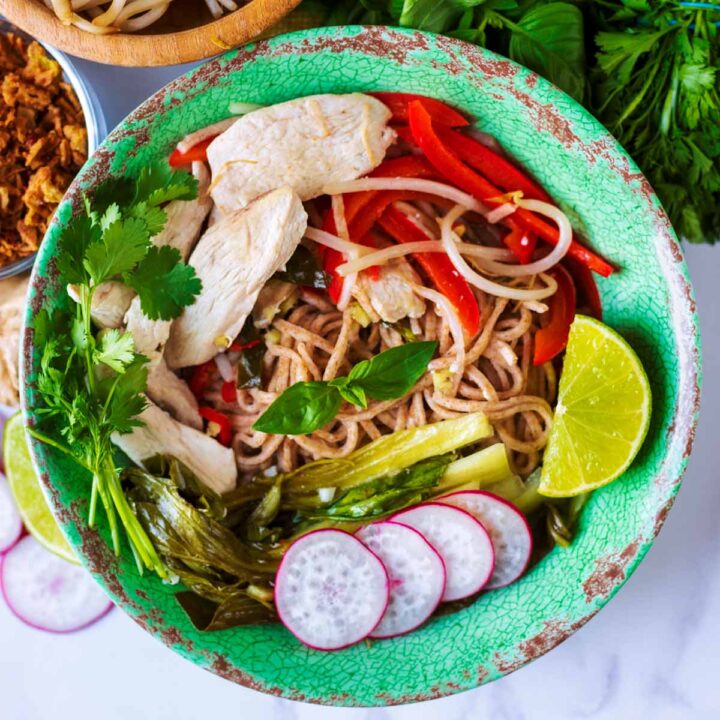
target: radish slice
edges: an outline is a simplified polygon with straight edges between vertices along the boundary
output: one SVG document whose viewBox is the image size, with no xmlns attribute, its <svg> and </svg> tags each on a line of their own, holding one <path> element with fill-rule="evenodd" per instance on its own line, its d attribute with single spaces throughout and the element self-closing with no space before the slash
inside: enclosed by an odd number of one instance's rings
<svg viewBox="0 0 720 720">
<path fill-rule="evenodd" d="M 396 514 L 390 519 L 410 526 L 419 531 L 438 552 L 445 563 L 447 578 L 443 601 L 457 600 L 471 595 L 482 589 L 491 577 L 494 567 L 494 553 L 492 543 L 487 532 L 479 522 L 464 510 L 435 502 L 422 504 Z"/>
<path fill-rule="evenodd" d="M 484 526 L 490 535 L 495 552 L 496 562 L 494 572 L 485 589 L 491 589 L 503 587 L 518 579 L 524 572 L 530 559 L 533 543 L 531 530 L 523 514 L 509 502 L 491 493 L 480 491 L 461 491 L 438 499 L 442 503 L 458 507 L 468 512 Z"/>
<path fill-rule="evenodd" d="M 21 518 L 18 511 L 7 481 L 4 475 L 0 474 L 0 554 L 7 552 L 14 546 L 21 536 L 23 527 Z"/>
<path fill-rule="evenodd" d="M 32 627 L 54 633 L 66 633 L 82 629 L 103 617 L 112 607 L 112 603 L 84 569 L 61 559 L 46 550 L 31 536 L 25 536 L 4 556 L 0 573 L 0 588 L 11 611 L 21 620 Z"/>
<path fill-rule="evenodd" d="M 389 580 L 381 560 L 359 540 L 347 532 L 324 528 L 300 537 L 286 552 L 276 575 L 275 602 L 279 617 L 288 630 L 303 643 L 317 650 L 335 650 L 351 645 L 368 636 L 379 623 L 387 607 L 389 598 Z"/>
<path fill-rule="evenodd" d="M 380 558 L 389 576 L 390 582 L 389 604 L 380 622 L 370 635 L 374 638 L 385 638 L 404 634 L 418 627 L 432 614 L 442 599 L 446 583 L 446 573 L 443 561 L 439 554 L 416 529 L 394 522 L 380 522 L 363 527 L 355 535 Z"/>
</svg>

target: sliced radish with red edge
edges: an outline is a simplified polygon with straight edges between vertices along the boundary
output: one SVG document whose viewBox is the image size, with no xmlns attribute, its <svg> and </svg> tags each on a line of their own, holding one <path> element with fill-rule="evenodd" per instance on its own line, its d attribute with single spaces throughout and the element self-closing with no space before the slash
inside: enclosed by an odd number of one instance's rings
<svg viewBox="0 0 720 720">
<path fill-rule="evenodd" d="M 471 490 L 457 492 L 441 498 L 437 501 L 466 510 L 481 523 L 489 533 L 495 552 L 495 570 L 485 589 L 493 589 L 506 586 L 518 579 L 524 572 L 528 564 L 532 552 L 533 542 L 531 530 L 524 516 L 516 507 L 506 500 L 488 492 Z"/>
<path fill-rule="evenodd" d="M 45 549 L 31 536 L 24 536 L 3 558 L 0 573 L 0 588 L 11 611 L 21 620 L 32 627 L 54 633 L 67 633 L 82 629 L 100 619 L 112 608 L 112 604 L 101 589 L 84 569 L 59 558 Z"/>
<path fill-rule="evenodd" d="M 370 635 L 374 638 L 386 638 L 403 634 L 415 629 L 428 619 L 440 602 L 445 591 L 446 575 L 444 563 L 439 554 L 421 533 L 407 525 L 386 521 L 368 525 L 358 531 L 355 535 L 380 558 L 388 574 L 390 582 L 390 593 L 388 606 L 380 622 Z"/>
<path fill-rule="evenodd" d="M 347 532 L 331 529 L 322 529 L 307 534 L 295 541 L 285 554 L 276 575 L 275 588 L 275 604 L 279 617 L 288 630 L 303 643 L 317 650 L 334 650 L 349 646 L 367 637 L 379 623 L 387 607 L 389 598 L 389 579 L 381 560 L 359 540 Z"/>
<path fill-rule="evenodd" d="M 435 502 L 421 504 L 396 514 L 390 519 L 410 526 L 418 530 L 437 551 L 445 563 L 447 578 L 443 601 L 455 600 L 470 596 L 482 589 L 491 577 L 495 563 L 493 546 L 487 531 L 477 520 L 464 510 Z"/>
<path fill-rule="evenodd" d="M 0 555 L 10 550 L 18 541 L 22 533 L 23 527 L 21 518 L 18 511 L 8 483 L 4 475 L 0 474 Z"/>
</svg>

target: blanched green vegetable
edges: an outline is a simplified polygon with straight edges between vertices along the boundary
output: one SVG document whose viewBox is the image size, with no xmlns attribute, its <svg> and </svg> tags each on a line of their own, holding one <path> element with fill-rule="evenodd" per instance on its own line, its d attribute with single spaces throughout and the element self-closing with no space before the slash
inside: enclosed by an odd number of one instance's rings
<svg viewBox="0 0 720 720">
<path fill-rule="evenodd" d="M 509 478 L 514 476 L 509 464 L 506 450 L 504 444 L 498 443 L 453 462 L 447 467 L 438 490 L 444 493 L 453 492 L 466 489 L 481 489 L 486 486 L 505 481 Z"/>
<path fill-rule="evenodd" d="M 472 413 L 456 419 L 442 421 L 415 428 L 399 431 L 377 439 L 355 451 L 345 458 L 317 461 L 303 466 L 285 477 L 283 487 L 283 507 L 293 508 L 293 502 L 301 497 L 316 494 L 321 488 L 337 488 L 346 490 L 381 477 L 391 475 L 428 458 L 452 452 L 491 435 L 492 427 L 483 413 Z"/>
</svg>

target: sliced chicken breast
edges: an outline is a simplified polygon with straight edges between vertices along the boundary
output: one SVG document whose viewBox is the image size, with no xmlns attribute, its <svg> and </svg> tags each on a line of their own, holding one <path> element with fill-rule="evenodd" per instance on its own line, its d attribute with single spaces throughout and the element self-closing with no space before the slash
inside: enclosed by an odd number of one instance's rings
<svg viewBox="0 0 720 720">
<path fill-rule="evenodd" d="M 378 280 L 370 279 L 366 273 L 361 274 L 358 281 L 369 297 L 372 307 L 384 321 L 394 323 L 406 317 L 417 318 L 422 316 L 425 311 L 425 301 L 413 292 L 412 284 L 421 284 L 421 280 L 407 261 L 403 258 L 396 258 L 381 266 Z"/>
<path fill-rule="evenodd" d="M 186 426 L 175 420 L 167 413 L 152 403 L 137 417 L 146 424 L 125 435 L 113 434 L 113 442 L 135 463 L 142 466 L 143 461 L 159 454 L 175 457 L 192 471 L 209 487 L 219 493 L 228 492 L 235 488 L 237 480 L 237 469 L 233 451 L 202 432 Z"/>
<path fill-rule="evenodd" d="M 386 125 L 392 115 L 385 105 L 371 96 L 354 93 L 343 95 L 318 95 L 301 98 L 257 110 L 241 118 L 211 143 L 207 152 L 213 178 L 212 197 L 222 213 L 226 214 L 242 207 L 263 193 L 285 185 L 292 187 L 304 201 L 319 196 L 324 185 L 330 182 L 352 180 L 369 172 L 383 160 L 386 150 L 396 137 L 394 131 Z"/>
<path fill-rule="evenodd" d="M 140 298 L 136 296 L 132 301 L 124 319 L 127 331 L 133 336 L 136 351 L 149 357 L 162 351 L 169 338 L 171 325 L 171 321 L 149 319 L 142 311 L 140 303 Z"/>
<path fill-rule="evenodd" d="M 159 355 L 152 359 L 149 368 L 147 388 L 147 395 L 152 401 L 181 423 L 202 432 L 203 424 L 202 419 L 199 414 L 199 408 L 197 400 L 186 383 L 169 369 L 163 357 Z"/>
<path fill-rule="evenodd" d="M 91 308 L 91 316 L 94 323 L 101 328 L 121 328 L 126 314 L 135 295 L 135 291 L 120 282 L 105 282 L 98 286 L 94 293 Z M 67 292 L 70 298 L 76 303 L 81 302 L 77 286 L 73 285 L 67 285 Z"/>
<path fill-rule="evenodd" d="M 159 247 L 167 245 L 178 249 L 182 257 L 183 261 L 187 261 L 200 235 L 204 223 L 213 206 L 209 193 L 210 178 L 206 165 L 201 162 L 193 162 L 193 173 L 198 180 L 198 197 L 193 200 L 186 201 L 178 200 L 168 203 L 164 209 L 168 218 L 163 230 L 152 239 L 153 244 Z"/>
<path fill-rule="evenodd" d="M 276 270 L 285 266 L 301 240 L 307 226 L 307 215 L 297 194 L 286 187 L 266 194 L 244 209 L 233 212 L 207 230 L 199 242 L 189 261 L 202 282 L 203 290 L 196 300 L 172 325 L 165 355 L 169 367 L 174 369 L 198 365 L 209 360 L 217 354 L 220 340 L 233 340 L 241 330 L 257 299 L 259 292 Z"/>
</svg>

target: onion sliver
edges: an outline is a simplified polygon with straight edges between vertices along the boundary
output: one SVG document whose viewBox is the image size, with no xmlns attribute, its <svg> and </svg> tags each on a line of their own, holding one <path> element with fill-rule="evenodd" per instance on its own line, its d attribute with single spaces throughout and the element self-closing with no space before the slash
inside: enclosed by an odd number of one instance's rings
<svg viewBox="0 0 720 720">
<path fill-rule="evenodd" d="M 468 283 L 490 294 L 500 297 L 518 300 L 539 300 L 554 294 L 557 284 L 551 284 L 544 288 L 530 289 L 514 288 L 497 283 L 481 275 L 471 268 L 463 258 L 456 240 L 457 236 L 452 230 L 453 224 L 466 210 L 463 206 L 458 205 L 446 214 L 441 223 L 441 235 L 443 245 L 457 271 L 466 279 Z M 529 266 L 516 266 L 525 268 Z M 524 274 L 528 274 L 525 270 Z"/>
<path fill-rule="evenodd" d="M 419 178 L 362 178 L 352 181 L 332 183 L 325 186 L 322 192 L 329 195 L 378 190 L 397 190 L 414 191 L 443 197 L 485 216 L 488 212 L 488 208 L 474 197 L 448 184 Z"/>
<path fill-rule="evenodd" d="M 486 214 L 486 220 L 491 224 L 496 224 L 516 211 L 517 205 L 511 202 L 508 202 L 495 208 Z"/>
<path fill-rule="evenodd" d="M 225 131 L 237 121 L 238 117 L 232 117 L 215 123 L 202 128 L 187 135 L 177 144 L 176 149 L 181 153 L 185 153 L 199 143 L 209 138 L 220 134 Z"/>
<path fill-rule="evenodd" d="M 225 353 L 221 353 L 215 356 L 214 361 L 222 379 L 226 382 L 236 381 L 236 376 L 229 359 Z"/>
<path fill-rule="evenodd" d="M 535 275 L 546 271 L 556 265 L 566 255 L 572 241 L 572 227 L 566 215 L 558 208 L 548 203 L 541 201 L 520 199 L 517 204 L 523 208 L 550 217 L 557 224 L 559 232 L 559 239 L 552 251 L 542 258 L 532 263 L 521 265 L 511 265 L 492 261 L 484 262 L 483 266 L 488 270 L 496 274 L 515 277 L 527 275 Z"/>
<path fill-rule="evenodd" d="M 317 228 L 307 227 L 305 233 L 305 237 L 312 241 L 338 251 L 347 256 L 352 257 L 373 252 L 372 249 L 361 245 L 343 240 L 337 236 Z"/>
</svg>

